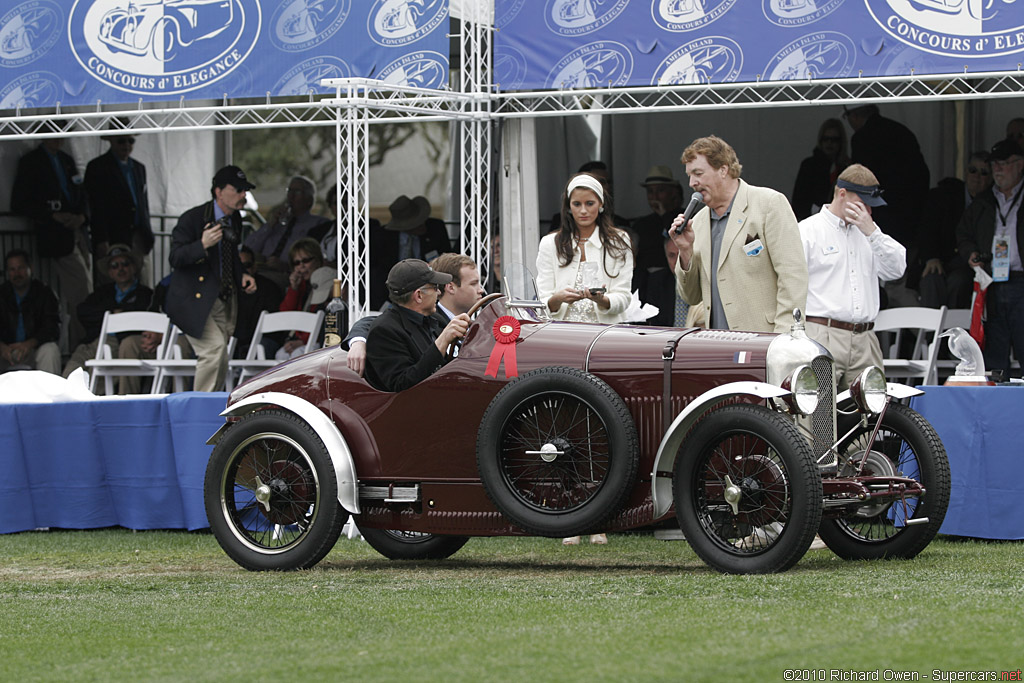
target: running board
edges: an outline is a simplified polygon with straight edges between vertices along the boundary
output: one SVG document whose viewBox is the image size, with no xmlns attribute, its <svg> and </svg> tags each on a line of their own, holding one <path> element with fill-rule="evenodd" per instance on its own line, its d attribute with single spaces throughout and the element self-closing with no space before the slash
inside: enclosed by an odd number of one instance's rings
<svg viewBox="0 0 1024 683">
<path fill-rule="evenodd" d="M 385 486 L 380 486 L 360 485 L 359 490 L 359 498 L 362 500 L 381 500 L 386 503 L 408 503 L 417 502 L 421 500 L 419 483 L 408 486 L 399 486 L 395 485 Z"/>
</svg>

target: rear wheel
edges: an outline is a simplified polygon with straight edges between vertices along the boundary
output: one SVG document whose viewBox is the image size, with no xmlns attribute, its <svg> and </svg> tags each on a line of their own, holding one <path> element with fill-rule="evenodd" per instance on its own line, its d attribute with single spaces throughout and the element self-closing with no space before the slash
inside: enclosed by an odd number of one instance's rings
<svg viewBox="0 0 1024 683">
<path fill-rule="evenodd" d="M 444 559 L 454 554 L 467 543 L 469 537 L 437 535 L 426 533 L 368 528 L 360 527 L 360 532 L 365 540 L 382 555 L 391 559 L 402 560 Z"/>
<path fill-rule="evenodd" d="M 924 497 L 858 507 L 839 518 L 823 518 L 819 534 L 830 549 L 844 559 L 912 558 L 927 546 L 938 532 L 944 519 L 950 497 L 950 473 L 946 452 L 935 430 L 920 414 L 901 404 L 890 404 L 887 408 L 873 446 L 866 459 L 863 475 L 902 476 L 917 480 L 927 491 Z M 866 449 L 873 423 L 869 423 L 840 445 L 840 476 L 854 476 L 856 472 L 851 462 L 859 463 Z M 907 525 L 907 520 L 928 518 L 926 523 Z"/>
</svg>

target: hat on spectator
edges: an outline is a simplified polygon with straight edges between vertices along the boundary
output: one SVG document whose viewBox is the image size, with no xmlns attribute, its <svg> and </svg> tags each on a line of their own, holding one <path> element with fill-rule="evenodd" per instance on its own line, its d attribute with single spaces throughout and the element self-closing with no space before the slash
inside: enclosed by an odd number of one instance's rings
<svg viewBox="0 0 1024 683">
<path fill-rule="evenodd" d="M 333 284 L 336 274 L 336 270 L 328 266 L 324 266 L 314 271 L 310 277 L 310 285 L 311 289 L 309 305 L 319 305 L 329 299 L 332 293 Z"/>
<path fill-rule="evenodd" d="M 1020 147 L 1013 139 L 1007 139 L 997 142 L 991 149 L 989 155 L 989 161 L 1005 161 L 1014 156 L 1021 156 L 1022 152 Z"/>
<path fill-rule="evenodd" d="M 232 165 L 228 165 L 218 170 L 213 179 L 213 186 L 221 188 L 229 184 L 233 185 L 238 191 L 244 191 L 257 188 L 247 178 L 245 174 L 239 167 Z"/>
<path fill-rule="evenodd" d="M 101 136 L 101 140 L 112 141 L 122 138 L 131 138 L 133 141 L 137 134 L 130 128 L 131 124 L 130 120 L 124 117 L 115 117 L 109 123 L 107 127 L 108 132 Z"/>
<path fill-rule="evenodd" d="M 126 257 L 131 261 L 137 271 L 141 269 L 141 263 L 137 254 L 133 252 L 129 246 L 125 244 L 113 244 L 110 248 L 106 255 L 103 259 L 101 264 L 104 271 L 109 269 L 109 264 L 115 257 Z"/>
<path fill-rule="evenodd" d="M 391 214 L 391 220 L 384 228 L 395 231 L 406 231 L 411 230 L 423 224 L 429 216 L 431 209 L 429 201 L 424 196 L 418 196 L 412 199 L 405 195 L 402 195 L 391 203 L 389 210 Z"/>
<path fill-rule="evenodd" d="M 435 271 L 425 262 L 419 259 L 410 258 L 400 261 L 391 268 L 387 278 L 386 283 L 389 293 L 397 296 L 411 292 L 427 284 L 443 285 L 452 281 L 452 275 Z"/>
<path fill-rule="evenodd" d="M 662 165 L 656 165 L 651 167 L 648 171 L 644 181 L 641 186 L 647 186 L 659 184 L 665 184 L 681 186 L 679 181 L 675 179 L 669 167 Z"/>
</svg>

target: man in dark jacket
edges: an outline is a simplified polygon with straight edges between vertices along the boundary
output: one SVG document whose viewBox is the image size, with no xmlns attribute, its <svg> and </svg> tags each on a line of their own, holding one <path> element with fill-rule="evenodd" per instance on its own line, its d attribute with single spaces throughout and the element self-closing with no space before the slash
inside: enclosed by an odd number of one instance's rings
<svg viewBox="0 0 1024 683">
<path fill-rule="evenodd" d="M 227 346 L 236 324 L 239 291 L 256 292 L 255 279 L 243 270 L 237 251 L 242 227 L 239 212 L 245 205 L 246 192 L 255 187 L 237 166 L 224 166 L 214 175 L 211 190 L 211 201 L 190 209 L 183 214 L 173 230 L 169 260 L 173 270 L 165 308 L 172 322 L 184 332 L 197 357 L 197 367 L 194 387 L 196 391 L 215 391 L 222 388 L 227 370 Z"/>
<path fill-rule="evenodd" d="M 452 281 L 451 275 L 434 271 L 426 262 L 418 259 L 404 259 L 391 268 L 386 283 L 393 305 L 374 320 L 367 339 L 366 379 L 374 387 L 383 391 L 400 391 L 415 385 L 436 371 L 444 362 L 444 353 L 453 341 L 463 338 L 471 321 L 465 313 L 456 315 L 442 331 L 433 317 L 440 294 L 440 287 Z"/>
<path fill-rule="evenodd" d="M 412 199 L 402 194 L 389 207 L 392 221 L 380 228 L 370 230 L 370 253 L 372 257 L 370 272 L 370 306 L 378 311 L 389 296 L 385 281 L 390 268 L 399 261 L 408 258 L 414 258 L 429 262 L 442 254 L 453 251 L 447 231 L 443 221 L 430 217 L 431 205 L 425 197 L 419 196 Z"/>
<path fill-rule="evenodd" d="M 87 206 L 82 180 L 72 157 L 61 150 L 63 139 L 49 138 L 20 159 L 12 191 L 11 205 L 12 211 L 29 217 L 35 234 L 39 256 L 50 259 L 59 279 L 60 296 L 72 318 L 69 328 L 69 344 L 73 347 L 82 341 L 84 331 L 74 316 L 77 306 L 92 290 L 92 279 L 89 266 Z"/>
<path fill-rule="evenodd" d="M 85 361 L 96 357 L 99 343 L 110 341 L 98 339 L 106 312 L 145 311 L 150 309 L 153 293 L 151 289 L 139 283 L 138 276 L 140 265 L 138 258 L 127 245 L 119 244 L 111 248 L 102 263 L 111 281 L 99 287 L 78 306 L 77 312 L 79 320 L 86 331 L 85 341 L 74 350 L 62 374 L 67 377 L 76 369 L 85 365 Z M 112 357 L 120 357 L 119 350 L 111 344 Z M 118 344 L 130 335 L 123 334 L 118 336 Z"/>
<path fill-rule="evenodd" d="M 47 286 L 38 280 L 33 279 L 28 252 L 15 248 L 6 254 L 6 280 L 0 287 L 0 373 L 18 365 L 60 375 L 60 353 L 57 343 L 59 336 L 59 315 L 57 298 Z"/>
</svg>

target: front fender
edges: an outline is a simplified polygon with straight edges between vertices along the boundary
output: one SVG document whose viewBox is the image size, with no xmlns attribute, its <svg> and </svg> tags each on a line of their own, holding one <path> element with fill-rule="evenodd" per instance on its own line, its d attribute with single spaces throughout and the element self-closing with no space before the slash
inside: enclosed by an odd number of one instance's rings
<svg viewBox="0 0 1024 683">
<path fill-rule="evenodd" d="M 924 394 L 924 390 L 904 384 L 898 383 L 888 382 L 886 392 L 888 396 L 894 399 L 900 400 Z M 852 402 L 851 391 L 848 389 L 836 395 L 836 404 L 845 408 L 848 402 Z"/>
<path fill-rule="evenodd" d="M 293 395 L 277 392 L 266 392 L 252 395 L 236 403 L 221 413 L 222 416 L 239 416 L 267 407 L 279 407 L 296 415 L 307 423 L 317 434 L 325 446 L 333 464 L 337 483 L 339 503 L 352 514 L 360 514 L 356 473 L 353 456 L 347 442 L 330 418 L 309 402 Z M 227 423 L 211 436 L 207 443 L 216 444 L 228 427 Z"/>
<path fill-rule="evenodd" d="M 702 394 L 689 403 L 675 418 L 662 439 L 656 457 L 652 474 L 652 499 L 654 507 L 654 519 L 658 519 L 668 512 L 673 503 L 672 486 L 672 477 L 675 460 L 684 438 L 696 421 L 716 406 L 732 398 L 742 396 L 753 396 L 763 399 L 776 398 L 788 395 L 789 391 L 768 383 L 747 381 L 730 383 L 722 385 Z"/>
</svg>

